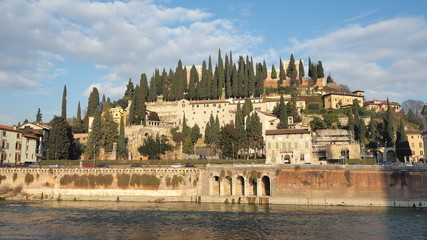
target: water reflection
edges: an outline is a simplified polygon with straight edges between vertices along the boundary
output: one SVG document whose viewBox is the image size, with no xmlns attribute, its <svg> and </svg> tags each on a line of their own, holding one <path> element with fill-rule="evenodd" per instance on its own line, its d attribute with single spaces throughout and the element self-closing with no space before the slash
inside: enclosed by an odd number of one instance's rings
<svg viewBox="0 0 427 240">
<path fill-rule="evenodd" d="M 419 209 L 360 208 L 334 207 L 316 207 L 279 205 L 213 204 L 179 203 L 136 203 L 114 202 L 37 202 L 39 203 L 17 204 L 0 203 L 1 220 L 0 225 L 1 238 L 54 239 L 72 239 L 79 238 L 102 239 L 346 239 L 364 238 L 371 239 L 427 239 L 423 224 L 427 222 L 427 214 L 425 210 Z"/>
</svg>

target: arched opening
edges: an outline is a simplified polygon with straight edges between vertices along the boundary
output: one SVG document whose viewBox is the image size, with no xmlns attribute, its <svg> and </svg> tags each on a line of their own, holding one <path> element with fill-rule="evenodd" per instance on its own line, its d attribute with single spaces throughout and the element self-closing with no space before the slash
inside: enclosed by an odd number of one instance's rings
<svg viewBox="0 0 427 240">
<path fill-rule="evenodd" d="M 213 178 L 213 182 L 212 195 L 220 195 L 220 178 L 218 176 L 214 176 Z"/>
<path fill-rule="evenodd" d="M 232 195 L 232 181 L 231 177 L 227 176 L 224 179 L 223 183 L 223 187 L 224 191 L 223 194 L 226 195 Z"/>
<path fill-rule="evenodd" d="M 244 186 L 244 178 L 242 176 L 238 176 L 237 178 L 236 185 L 236 195 L 240 195 L 244 196 L 245 195 Z"/>
<path fill-rule="evenodd" d="M 291 156 L 288 154 L 287 154 L 283 156 L 284 164 L 290 164 L 291 162 Z"/>
<path fill-rule="evenodd" d="M 271 196 L 270 193 L 270 178 L 267 176 L 263 176 L 262 179 L 262 195 L 265 196 Z"/>
<path fill-rule="evenodd" d="M 389 150 L 388 152 L 387 150 L 386 157 L 387 162 L 396 162 L 396 154 L 394 150 Z"/>
</svg>

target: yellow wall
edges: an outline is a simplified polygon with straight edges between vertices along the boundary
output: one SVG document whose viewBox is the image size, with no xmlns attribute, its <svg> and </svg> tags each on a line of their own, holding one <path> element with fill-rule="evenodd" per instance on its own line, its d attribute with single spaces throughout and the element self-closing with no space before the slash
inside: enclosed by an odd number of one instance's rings
<svg viewBox="0 0 427 240">
<path fill-rule="evenodd" d="M 332 94 L 324 97 L 324 103 L 325 109 L 337 109 L 341 107 L 342 106 L 348 105 L 352 105 L 353 104 L 353 100 L 356 99 L 359 101 L 359 106 L 362 107 L 363 107 L 363 96 L 348 95 L 344 95 Z"/>
</svg>

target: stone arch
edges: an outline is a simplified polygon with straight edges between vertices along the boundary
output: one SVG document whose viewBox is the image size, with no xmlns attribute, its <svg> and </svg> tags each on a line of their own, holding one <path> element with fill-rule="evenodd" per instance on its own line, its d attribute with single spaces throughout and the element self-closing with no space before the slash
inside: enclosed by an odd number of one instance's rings
<svg viewBox="0 0 427 240">
<path fill-rule="evenodd" d="M 230 195 L 234 194 L 232 192 L 232 178 L 230 176 L 226 176 L 223 181 L 223 195 Z"/>
<path fill-rule="evenodd" d="M 236 195 L 240 195 L 244 196 L 245 194 L 245 180 L 243 176 L 238 176 L 236 179 Z"/>
<path fill-rule="evenodd" d="M 270 177 L 266 175 L 262 177 L 261 182 L 262 185 L 261 190 L 262 196 L 271 196 L 271 184 Z"/>
<path fill-rule="evenodd" d="M 220 177 L 218 176 L 214 176 L 212 180 L 212 195 L 220 195 Z"/>
</svg>

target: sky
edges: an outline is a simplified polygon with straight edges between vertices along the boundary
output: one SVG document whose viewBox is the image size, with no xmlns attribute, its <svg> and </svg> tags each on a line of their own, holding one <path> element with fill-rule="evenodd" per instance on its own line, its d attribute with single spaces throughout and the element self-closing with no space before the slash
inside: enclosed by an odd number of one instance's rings
<svg viewBox="0 0 427 240">
<path fill-rule="evenodd" d="M 211 55 L 215 60 L 219 49 L 224 53 L 232 51 L 235 61 L 238 55 L 251 55 L 255 62 L 266 61 L 268 67 L 278 66 L 280 58 L 287 60 L 291 54 L 307 63 L 309 57 L 314 61 L 322 61 L 326 76 L 329 72 L 336 83 L 348 85 L 351 90 L 365 90 L 366 100 L 387 98 L 400 103 L 410 98 L 427 102 L 427 1 L 421 0 L 369 0 L 349 1 L 335 0 L 313 1 L 293 1 L 219 0 L 211 1 L 171 0 L 145 1 L 139 0 L 117 1 L 61 0 L 0 0 L 0 99 L 2 106 L 0 113 L 0 125 L 13 125 L 25 120 L 34 121 L 39 107 L 43 116 L 43 121 L 48 122 L 56 115 L 60 115 L 63 87 L 67 85 L 67 117 L 76 116 L 78 101 L 85 110 L 92 87 L 97 87 L 99 91 L 114 100 L 122 97 L 129 79 L 138 84 L 142 72 L 150 78 L 155 68 L 175 68 L 179 59 L 187 66 L 199 65 Z"/>
</svg>

